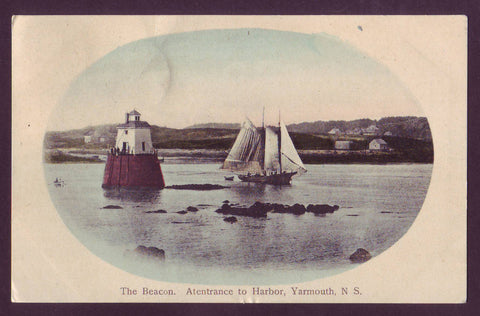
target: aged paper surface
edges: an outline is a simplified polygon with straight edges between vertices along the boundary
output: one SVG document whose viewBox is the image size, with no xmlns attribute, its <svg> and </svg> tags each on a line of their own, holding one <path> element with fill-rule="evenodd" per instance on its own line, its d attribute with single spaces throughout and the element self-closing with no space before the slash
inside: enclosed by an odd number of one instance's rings
<svg viewBox="0 0 480 316">
<path fill-rule="evenodd" d="M 275 16 L 141 16 L 87 16 L 17 16 L 12 18 L 13 39 L 12 56 L 13 91 L 12 120 L 12 302 L 267 302 L 324 303 L 328 302 L 357 303 L 461 303 L 466 301 L 466 118 L 467 20 L 465 16 Z M 310 34 L 323 32 L 335 36 L 364 52 L 390 69 L 413 95 L 429 120 L 435 149 L 435 157 L 430 186 L 423 206 L 412 226 L 400 240 L 386 251 L 354 269 L 332 276 L 296 284 L 262 285 L 264 289 L 285 289 L 287 295 L 252 295 L 252 285 L 209 285 L 163 282 L 140 277 L 113 266 L 94 255 L 72 235 L 56 211 L 47 190 L 42 158 L 43 140 L 49 119 L 73 79 L 93 63 L 116 48 L 133 41 L 154 36 L 199 30 L 234 28 L 261 28 Z M 288 294 L 292 286 L 323 289 L 359 288 L 358 295 L 302 296 Z M 144 288 L 170 290 L 171 295 L 126 295 L 122 288 L 136 289 L 140 292 Z M 187 295 L 188 288 L 232 290 L 233 295 Z"/>
</svg>

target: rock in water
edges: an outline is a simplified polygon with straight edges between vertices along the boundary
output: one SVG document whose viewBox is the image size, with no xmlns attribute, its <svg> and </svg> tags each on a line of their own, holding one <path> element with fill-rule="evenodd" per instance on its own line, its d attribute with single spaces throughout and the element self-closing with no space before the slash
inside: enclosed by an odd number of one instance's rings
<svg viewBox="0 0 480 316">
<path fill-rule="evenodd" d="M 144 213 L 150 214 L 151 213 L 156 213 L 154 214 L 161 213 L 167 213 L 167 211 L 160 209 L 159 210 L 153 211 L 145 211 Z"/>
<path fill-rule="evenodd" d="M 104 206 L 103 209 L 123 209 L 123 207 L 116 205 L 106 205 L 108 206 Z"/>
<path fill-rule="evenodd" d="M 353 263 L 360 263 L 368 261 L 372 257 L 370 253 L 366 250 L 362 248 L 358 248 L 349 258 Z"/>
<path fill-rule="evenodd" d="M 291 213 L 297 215 L 301 215 L 305 213 L 306 211 L 306 209 L 304 205 L 300 204 L 297 203 L 290 207 L 290 209 Z"/>
<path fill-rule="evenodd" d="M 216 212 L 225 215 L 245 216 L 257 218 L 263 217 L 267 217 L 267 213 L 269 210 L 266 204 L 261 203 L 257 202 L 249 207 L 233 207 L 228 204 L 223 204 L 221 208 L 216 210 Z"/>
<path fill-rule="evenodd" d="M 224 211 L 232 209 L 230 208 L 232 207 L 228 204 L 223 204 L 221 208 L 221 210 L 225 210 Z"/>
<path fill-rule="evenodd" d="M 301 215 L 305 213 L 306 209 L 304 205 L 300 204 L 297 203 L 291 206 L 274 203 L 272 204 L 271 204 L 273 208 L 273 213 L 287 213 L 297 215 Z"/>
<path fill-rule="evenodd" d="M 340 208 L 336 205 L 332 206 L 324 204 L 320 205 L 313 205 L 311 204 L 306 207 L 302 204 L 297 203 L 291 206 L 275 203 L 263 203 L 258 201 L 248 207 L 244 207 L 236 206 L 232 204 L 224 203 L 221 208 L 216 210 L 216 212 L 226 215 L 245 216 L 256 217 L 254 218 L 267 217 L 267 212 L 280 213 L 287 213 L 297 215 L 301 215 L 307 212 L 311 212 L 315 214 L 321 214 L 332 213 Z"/>
<path fill-rule="evenodd" d="M 197 212 L 198 210 L 198 208 L 192 206 L 188 206 L 190 207 L 187 207 L 187 211 L 190 212 Z"/>
<path fill-rule="evenodd" d="M 222 189 L 229 188 L 228 186 L 224 186 L 215 184 L 187 184 L 185 185 L 174 185 L 164 187 L 167 189 L 188 190 L 198 190 L 202 191 L 207 190 L 217 190 Z"/>
<path fill-rule="evenodd" d="M 148 247 L 141 245 L 136 248 L 136 249 L 132 251 L 128 250 L 124 253 L 127 254 L 125 255 L 132 256 L 143 259 L 154 259 L 163 261 L 165 258 L 165 253 L 163 249 L 160 249 L 156 247 Z"/>
<path fill-rule="evenodd" d="M 187 211 L 183 210 L 181 211 L 176 212 L 176 213 L 184 215 L 185 214 L 187 214 Z"/>
<path fill-rule="evenodd" d="M 224 218 L 224 221 L 232 224 L 236 222 L 237 222 L 237 218 L 233 216 L 229 217 Z"/>
<path fill-rule="evenodd" d="M 332 213 L 340 208 L 339 207 L 338 205 L 331 206 L 326 204 L 309 204 L 306 209 L 307 212 L 310 212 L 316 214 L 321 214 Z"/>
</svg>

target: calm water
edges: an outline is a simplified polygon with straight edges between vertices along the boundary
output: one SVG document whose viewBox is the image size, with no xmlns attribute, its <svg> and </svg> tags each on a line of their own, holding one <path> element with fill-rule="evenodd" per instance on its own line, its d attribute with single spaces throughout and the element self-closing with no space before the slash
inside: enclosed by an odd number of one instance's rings
<svg viewBox="0 0 480 316">
<path fill-rule="evenodd" d="M 227 189 L 211 191 L 190 191 L 166 189 L 160 191 L 138 190 L 105 190 L 101 188 L 104 164 L 45 164 L 45 170 L 51 196 L 62 219 L 76 237 L 95 254 L 104 260 L 127 271 L 150 278 L 167 281 L 206 284 L 274 284 L 306 281 L 332 275 L 355 267 L 347 258 L 358 248 L 365 248 L 375 256 L 389 248 L 408 230 L 421 208 L 427 192 L 433 165 L 417 164 L 374 165 L 307 165 L 308 173 L 294 178 L 291 186 L 278 187 L 267 185 L 242 183 L 236 178 L 234 182 L 224 180 L 225 172 L 219 170 L 219 164 L 162 164 L 166 185 L 198 183 L 211 183 L 231 186 Z M 308 213 L 299 216 L 269 213 L 266 219 L 238 217 L 238 223 L 230 224 L 223 221 L 224 216 L 214 212 L 224 200 L 248 206 L 256 201 L 266 202 L 340 205 L 336 213 L 318 216 Z M 165 250 L 167 260 L 163 263 L 139 262 L 124 256 L 125 249 L 134 249 L 137 245 L 154 246 Z M 175 214 L 189 206 L 199 207 L 199 213 Z M 65 187 L 55 187 L 52 183 L 57 176 L 66 182 Z M 124 209 L 101 209 L 108 204 L 120 205 Z M 166 210 L 166 214 L 146 214 L 145 211 Z"/>
</svg>

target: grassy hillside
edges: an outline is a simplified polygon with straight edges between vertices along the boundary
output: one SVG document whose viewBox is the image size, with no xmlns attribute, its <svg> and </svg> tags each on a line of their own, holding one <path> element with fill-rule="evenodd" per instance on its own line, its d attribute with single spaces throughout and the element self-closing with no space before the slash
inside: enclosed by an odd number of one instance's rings
<svg viewBox="0 0 480 316">
<path fill-rule="evenodd" d="M 401 137 L 414 138 L 418 139 L 431 140 L 432 138 L 430 129 L 428 121 L 425 117 L 387 117 L 379 120 L 377 125 L 383 132 L 388 131 L 392 132 L 394 136 L 395 135 Z"/>
<path fill-rule="evenodd" d="M 383 118 L 377 122 L 367 119 L 346 122 L 342 121 L 318 122 L 295 124 L 288 127 L 293 143 L 298 150 L 315 150 L 334 151 L 335 140 L 347 140 L 352 141 L 351 152 L 328 154 L 310 153 L 302 156 L 306 163 L 350 162 L 354 161 L 365 162 L 433 162 L 433 147 L 428 123 L 425 118 L 411 117 L 394 117 L 392 118 Z M 194 150 L 203 149 L 223 151 L 228 151 L 233 144 L 238 133 L 238 129 L 226 128 L 197 128 L 175 129 L 163 127 L 151 126 L 152 140 L 155 149 L 175 149 Z M 116 125 L 110 125 L 92 126 L 81 129 L 58 132 L 47 132 L 44 141 L 45 148 L 50 152 L 58 149 L 101 150 L 110 148 L 114 145 L 116 134 Z M 395 133 L 396 137 L 388 136 L 382 137 L 394 151 L 386 154 L 362 154 L 354 151 L 365 151 L 369 143 L 376 136 L 331 136 L 325 133 L 321 135 L 320 131 L 327 131 L 335 127 L 345 130 L 357 127 L 367 127 L 372 124 Z M 97 140 L 90 143 L 84 143 L 84 135 L 88 135 Z M 56 160 L 60 162 L 66 157 L 46 157 L 46 160 Z M 104 138 L 104 142 L 99 142 L 100 137 Z"/>
<path fill-rule="evenodd" d="M 44 146 L 46 149 L 69 148 L 77 148 L 81 147 L 94 149 L 97 148 L 111 148 L 115 142 L 116 132 L 116 125 L 111 124 L 109 125 L 91 126 L 81 129 L 62 131 L 46 132 L 44 140 Z M 93 137 L 105 137 L 105 143 L 95 143 L 85 144 L 84 139 L 84 135 L 90 135 Z"/>
<path fill-rule="evenodd" d="M 302 150 L 315 149 L 320 150 L 333 149 L 335 141 L 331 137 L 325 136 L 319 136 L 307 134 L 299 133 L 289 133 L 294 144 L 297 150 Z"/>
<path fill-rule="evenodd" d="M 379 120 L 363 119 L 348 121 L 326 121 L 306 122 L 298 124 L 292 124 L 287 127 L 290 132 L 294 132 L 308 134 L 326 134 L 334 128 L 337 128 L 344 132 L 349 130 L 353 130 L 357 128 L 366 128 L 372 125 L 376 125 L 379 129 L 380 134 L 390 131 L 393 135 L 401 137 L 421 139 L 431 140 L 431 133 L 428 121 L 425 117 L 420 117 L 407 116 L 403 117 L 386 117 Z"/>
<path fill-rule="evenodd" d="M 382 137 L 388 143 L 390 147 L 395 149 L 397 152 L 401 153 L 402 157 L 407 161 L 414 162 L 425 162 L 432 163 L 434 158 L 434 152 L 433 145 L 432 141 L 424 140 L 420 140 L 407 138 L 397 137 Z"/>
<path fill-rule="evenodd" d="M 201 128 L 183 129 L 173 129 L 164 127 L 152 126 L 151 133 L 153 146 L 157 148 L 170 149 L 176 148 L 181 149 L 211 149 L 228 150 L 232 145 L 239 130 L 227 129 Z M 116 134 L 116 125 L 103 125 L 101 126 L 84 128 L 76 130 L 56 132 L 47 132 L 44 141 L 45 149 L 74 148 L 95 149 L 110 148 L 114 146 Z M 84 143 L 84 136 L 88 134 L 97 137 L 106 137 L 105 143 L 96 142 Z"/>
<path fill-rule="evenodd" d="M 153 143 L 155 148 L 162 149 L 205 149 L 228 150 L 232 146 L 235 139 L 233 136 L 229 138 L 224 138 L 202 139 L 181 140 L 175 139 L 161 142 Z"/>
<path fill-rule="evenodd" d="M 372 125 L 376 124 L 376 121 L 369 119 L 357 119 L 359 120 L 347 121 L 342 120 L 338 121 L 322 121 L 308 122 L 304 122 L 297 124 L 292 124 L 288 125 L 288 130 L 291 132 L 303 133 L 308 134 L 326 134 L 334 128 L 338 128 L 343 131 L 351 129 L 360 128 L 366 128 Z"/>
<path fill-rule="evenodd" d="M 236 130 L 240 129 L 241 125 L 240 123 L 207 123 L 203 124 L 196 124 L 185 128 L 188 129 L 202 129 L 206 128 L 221 129 L 236 129 Z"/>
</svg>

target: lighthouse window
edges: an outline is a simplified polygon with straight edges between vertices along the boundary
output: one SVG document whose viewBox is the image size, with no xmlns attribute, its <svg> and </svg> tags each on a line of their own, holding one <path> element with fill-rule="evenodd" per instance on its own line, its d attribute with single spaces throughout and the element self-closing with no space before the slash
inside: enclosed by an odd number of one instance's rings
<svg viewBox="0 0 480 316">
<path fill-rule="evenodd" d="M 125 130 L 125 134 L 128 134 L 128 130 Z"/>
<path fill-rule="evenodd" d="M 142 151 L 145 151 L 145 142 L 142 142 Z"/>
<path fill-rule="evenodd" d="M 136 116 L 135 119 L 137 121 L 139 121 L 139 116 Z"/>
</svg>

